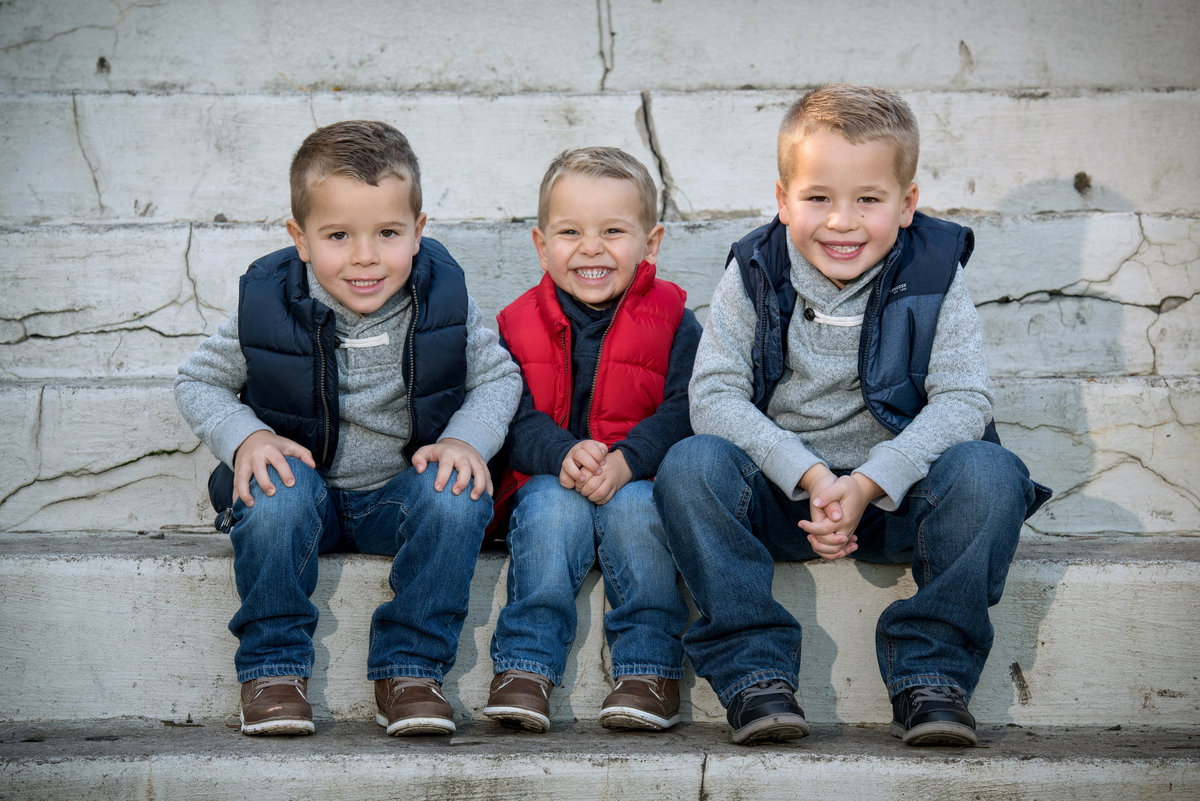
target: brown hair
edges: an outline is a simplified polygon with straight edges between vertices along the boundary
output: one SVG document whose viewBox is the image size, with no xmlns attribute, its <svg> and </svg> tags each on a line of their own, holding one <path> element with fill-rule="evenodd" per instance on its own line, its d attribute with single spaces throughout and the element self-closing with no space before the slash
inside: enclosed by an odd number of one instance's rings
<svg viewBox="0 0 1200 801">
<path fill-rule="evenodd" d="M 551 163 L 542 180 L 539 192 L 538 213 L 538 227 L 546 227 L 551 191 L 556 181 L 564 174 L 578 174 L 594 178 L 608 177 L 631 181 L 636 187 L 639 197 L 639 219 L 647 231 L 652 230 L 657 223 L 658 216 L 656 187 L 646 167 L 638 160 L 624 151 L 614 147 L 584 147 L 561 152 Z"/>
<path fill-rule="evenodd" d="M 375 186 L 383 177 L 392 176 L 408 182 L 413 215 L 421 214 L 422 199 L 418 161 L 406 137 L 397 129 L 385 123 L 376 121 L 354 120 L 335 123 L 319 128 L 306 137 L 292 159 L 290 171 L 292 217 L 302 224 L 311 210 L 311 185 L 322 178 L 334 175 L 344 176 Z"/>
<path fill-rule="evenodd" d="M 895 174 L 901 186 L 906 187 L 914 180 L 919 154 L 919 128 L 911 109 L 905 101 L 891 91 L 865 86 L 834 84 L 811 90 L 788 109 L 779 128 L 777 150 L 779 177 L 786 188 L 793 170 L 793 156 L 795 145 L 805 137 L 822 130 L 836 131 L 852 144 L 883 139 L 891 143 L 895 151 Z"/>
</svg>

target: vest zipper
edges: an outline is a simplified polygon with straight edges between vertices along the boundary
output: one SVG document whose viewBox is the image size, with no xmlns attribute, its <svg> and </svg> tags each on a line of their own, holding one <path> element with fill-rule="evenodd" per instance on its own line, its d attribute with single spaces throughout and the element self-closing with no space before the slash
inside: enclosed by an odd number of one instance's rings
<svg viewBox="0 0 1200 801">
<path fill-rule="evenodd" d="M 413 394 L 415 379 L 415 361 L 414 336 L 419 313 L 419 301 L 415 287 L 409 286 L 412 297 L 412 316 L 405 346 L 409 356 L 408 361 L 408 371 L 406 391 L 406 402 L 410 425 L 410 432 L 409 449 L 415 452 L 414 446 L 417 438 L 416 423 L 413 402 Z"/>
<path fill-rule="evenodd" d="M 596 364 L 591 385 L 591 390 L 585 415 L 587 433 L 594 438 L 591 416 L 598 377 L 603 355 L 603 348 L 607 337 L 616 320 L 620 310 L 628 293 L 637 280 L 638 269 L 635 265 L 634 273 L 629 283 L 619 299 L 603 335 L 598 350 Z"/>
<path fill-rule="evenodd" d="M 566 428 L 571 406 L 571 377 L 570 354 L 567 341 L 567 332 L 569 329 L 569 321 L 568 327 L 563 329 L 560 333 L 561 346 L 564 358 L 564 363 L 566 374 L 568 378 L 567 398 L 563 413 L 557 423 L 559 427 Z"/>
<path fill-rule="evenodd" d="M 318 371 L 318 387 L 322 411 L 323 431 L 321 455 L 318 461 L 320 465 L 325 465 L 329 454 L 329 443 L 331 436 L 330 411 L 327 396 L 326 369 L 326 356 L 322 339 L 323 323 L 317 323 L 316 342 L 320 365 Z"/>
</svg>

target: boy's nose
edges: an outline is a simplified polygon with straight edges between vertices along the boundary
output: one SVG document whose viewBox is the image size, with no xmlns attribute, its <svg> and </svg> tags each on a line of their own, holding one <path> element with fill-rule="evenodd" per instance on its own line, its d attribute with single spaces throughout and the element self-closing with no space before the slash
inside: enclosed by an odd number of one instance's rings
<svg viewBox="0 0 1200 801">
<path fill-rule="evenodd" d="M 352 252 L 352 259 L 355 264 L 371 264 L 377 262 L 377 250 L 372 242 L 365 240 L 359 240 L 355 245 Z"/>
<path fill-rule="evenodd" d="M 590 254 L 600 253 L 603 249 L 603 245 L 601 237 L 596 235 L 586 235 L 582 237 L 581 244 L 583 252 Z"/>
<path fill-rule="evenodd" d="M 831 230 L 845 231 L 852 230 L 857 223 L 857 216 L 853 208 L 838 207 L 831 208 L 826 224 Z"/>
</svg>

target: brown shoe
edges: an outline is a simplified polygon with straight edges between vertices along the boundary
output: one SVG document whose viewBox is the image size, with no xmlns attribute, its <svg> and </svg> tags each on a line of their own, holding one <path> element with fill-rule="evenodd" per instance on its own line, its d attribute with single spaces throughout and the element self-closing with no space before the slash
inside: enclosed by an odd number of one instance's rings
<svg viewBox="0 0 1200 801">
<path fill-rule="evenodd" d="M 305 735 L 314 733 L 311 707 L 306 698 L 307 679 L 298 675 L 261 677 L 241 684 L 240 699 L 241 732 L 246 735 Z"/>
<path fill-rule="evenodd" d="M 375 696 L 377 707 L 376 721 L 386 728 L 386 733 L 390 736 L 423 735 L 443 735 L 455 733 L 456 729 L 453 719 L 453 709 L 442 693 L 439 682 L 430 678 L 401 676 L 374 681 Z"/>
<path fill-rule="evenodd" d="M 611 729 L 661 730 L 672 728 L 679 720 L 679 700 L 678 681 L 651 675 L 629 675 L 618 678 L 616 686 L 603 702 L 598 722 L 604 727 Z"/>
<path fill-rule="evenodd" d="M 495 675 L 491 685 L 487 706 L 482 710 L 485 715 L 510 728 L 518 728 L 540 733 L 549 730 L 549 695 L 553 684 L 548 677 L 521 670 L 507 670 Z"/>
</svg>

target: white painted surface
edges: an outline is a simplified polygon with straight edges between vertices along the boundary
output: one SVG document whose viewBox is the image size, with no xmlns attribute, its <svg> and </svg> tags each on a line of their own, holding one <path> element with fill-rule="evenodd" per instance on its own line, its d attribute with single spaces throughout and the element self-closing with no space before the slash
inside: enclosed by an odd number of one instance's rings
<svg viewBox="0 0 1200 801">
<path fill-rule="evenodd" d="M 110 540 L 62 535 L 35 553 L 10 551 L 23 540 L 10 534 L 0 568 L 0 639 L 9 644 L 0 657 L 0 720 L 60 718 L 63 698 L 70 698 L 71 714 L 82 718 L 141 717 L 177 720 L 236 715 L 235 640 L 224 627 L 238 607 L 227 540 L 215 534 L 197 540 L 170 533 L 161 543 L 132 535 Z M 1200 721 L 1200 681 L 1191 667 L 1200 662 L 1195 616 L 1182 611 L 1200 609 L 1200 563 L 1164 546 L 1161 562 L 1117 555 L 1090 562 L 1085 549 L 1061 558 L 1036 551 L 1015 561 L 1002 602 L 992 611 L 997 640 L 971 709 L 986 724 L 1053 725 L 1188 725 Z M 845 562 L 781 564 L 776 571 L 775 596 L 799 619 L 805 631 L 799 695 L 810 722 L 883 723 L 891 717 L 875 659 L 874 630 L 879 612 L 914 589 L 906 568 Z M 372 708 L 371 684 L 365 679 L 367 633 L 373 609 L 388 598 L 386 557 L 334 556 L 321 559 L 321 579 L 313 598 L 322 616 L 314 639 L 317 663 L 309 694 L 319 717 L 364 718 Z M 461 715 L 480 718 L 492 672 L 488 646 L 505 593 L 505 560 L 487 554 L 479 560 L 456 666 L 447 679 L 447 695 Z M 568 662 L 564 687 L 552 695 L 552 717 L 557 721 L 594 720 L 611 685 L 602 640 L 603 590 L 592 572 L 578 598 L 579 638 Z M 720 722 L 724 713 L 706 682 L 685 678 L 685 720 Z M 78 631 L 103 632 L 103 636 L 79 638 Z M 82 552 L 72 556 L 73 540 Z"/>
</svg>

